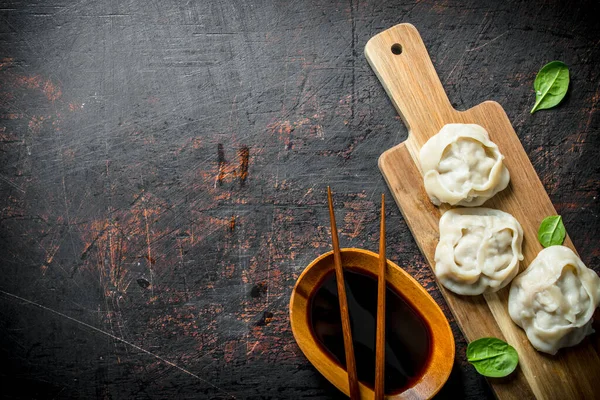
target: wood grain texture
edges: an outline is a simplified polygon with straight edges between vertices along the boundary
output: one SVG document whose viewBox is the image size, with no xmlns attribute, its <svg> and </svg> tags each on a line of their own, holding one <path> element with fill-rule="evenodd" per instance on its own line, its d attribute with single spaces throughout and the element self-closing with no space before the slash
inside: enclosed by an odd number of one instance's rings
<svg viewBox="0 0 600 400">
<path fill-rule="evenodd" d="M 505 164 L 511 174 L 510 186 L 487 202 L 485 206 L 511 213 L 521 224 L 524 232 L 522 269 L 531 263 L 542 247 L 537 240 L 537 230 L 544 217 L 557 214 L 503 108 L 497 102 L 486 102 L 464 112 L 454 111 L 449 102 L 417 30 L 411 24 L 402 24 L 389 29 L 377 35 L 366 44 L 365 54 L 410 131 L 406 141 L 382 154 L 379 160 L 379 166 L 422 252 L 433 269 L 435 248 L 437 244 L 440 210 L 428 202 L 419 165 L 419 150 L 426 141 L 448 123 L 475 123 L 484 127 L 505 158 Z M 469 340 L 492 336 L 500 337 L 516 348 L 520 359 L 520 372 L 497 385 L 492 381 L 492 386 L 499 398 L 535 397 L 539 399 L 561 398 L 566 399 L 591 398 L 595 396 L 594 382 L 600 375 L 600 349 L 589 339 L 574 348 L 561 351 L 557 357 L 550 357 L 536 351 L 529 343 L 524 332 L 510 318 L 507 307 L 509 287 L 495 293 L 473 298 L 457 295 L 441 287 L 442 292 L 464 333 Z M 395 54 L 390 50 L 395 43 L 401 43 L 403 50 L 401 54 Z M 567 238 L 564 245 L 574 248 L 571 240 Z"/>
<path fill-rule="evenodd" d="M 464 109 L 492 98 L 502 104 L 585 264 L 600 272 L 600 168 L 600 83 L 599 4 L 594 0 L 549 0 L 540 5 L 514 0 L 304 0 L 118 1 L 98 0 L 2 0 L 0 12 L 0 289 L 64 314 L 60 315 L 0 293 L 0 392 L 16 393 L 15 398 L 212 399 L 346 399 L 311 365 L 294 341 L 286 308 L 298 275 L 315 257 L 330 250 L 326 194 L 327 183 L 334 189 L 341 246 L 378 250 L 380 192 L 386 192 L 387 256 L 422 284 L 449 318 L 457 346 L 454 370 L 437 399 L 494 399 L 490 386 L 465 359 L 466 342 L 376 165 L 381 153 L 406 139 L 407 130 L 361 52 L 371 36 L 406 20 L 417 25 L 454 108 Z M 555 58 L 564 61 L 571 69 L 571 90 L 558 108 L 529 115 L 534 100 L 533 81 L 539 68 Z M 132 346 L 151 352 L 195 375 L 190 375 Z"/>
<path fill-rule="evenodd" d="M 352 331 L 350 323 L 343 268 L 336 222 L 332 196 L 330 187 L 328 185 L 327 191 L 329 214 L 334 263 L 341 321 L 347 374 L 350 400 L 360 400 L 360 391 L 353 346 Z M 303 319 L 308 321 L 308 318 Z"/>
</svg>

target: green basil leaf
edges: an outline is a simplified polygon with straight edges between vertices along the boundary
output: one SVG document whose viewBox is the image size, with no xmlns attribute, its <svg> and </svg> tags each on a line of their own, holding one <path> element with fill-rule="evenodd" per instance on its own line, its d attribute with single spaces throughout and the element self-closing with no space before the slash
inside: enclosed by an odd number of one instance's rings
<svg viewBox="0 0 600 400">
<path fill-rule="evenodd" d="M 507 376 L 513 372 L 518 364 L 518 355 L 515 349 L 505 342 L 499 339 L 498 338 L 481 338 L 470 343 L 467 348 L 467 359 L 481 375 L 498 378 Z"/>
<path fill-rule="evenodd" d="M 554 216 L 549 216 L 544 219 L 541 224 L 538 231 L 538 239 L 542 246 L 547 247 L 555 245 L 561 245 L 564 241 L 566 234 L 566 230 L 564 225 L 562 221 L 562 217 L 558 215 Z"/>
<path fill-rule="evenodd" d="M 569 87 L 569 72 L 568 68 L 563 62 L 557 61 L 552 61 L 544 66 L 538 73 L 534 82 L 534 86 L 536 97 L 536 101 L 531 114 L 539 110 L 552 108 L 560 103 L 564 97 Z"/>
</svg>

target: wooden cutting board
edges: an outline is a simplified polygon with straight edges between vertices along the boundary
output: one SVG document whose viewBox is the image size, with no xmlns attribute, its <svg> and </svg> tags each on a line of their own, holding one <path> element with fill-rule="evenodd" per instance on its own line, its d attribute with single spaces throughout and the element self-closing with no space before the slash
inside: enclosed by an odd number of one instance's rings
<svg viewBox="0 0 600 400">
<path fill-rule="evenodd" d="M 522 271 L 533 260 L 542 248 L 537 239 L 537 230 L 544 217 L 557 214 L 503 108 L 497 102 L 487 101 L 464 112 L 453 109 L 437 75 L 418 31 L 411 24 L 400 24 L 371 38 L 366 46 L 365 55 L 409 130 L 408 140 L 383 153 L 379 159 L 379 167 L 420 249 L 430 266 L 434 266 L 434 254 L 438 239 L 438 222 L 443 208 L 439 209 L 430 202 L 424 188 L 418 158 L 420 147 L 446 123 L 475 123 L 484 127 L 505 157 L 505 163 L 511 175 L 510 185 L 483 205 L 505 211 L 513 215 L 522 225 L 524 232 Z M 499 399 L 591 399 L 600 397 L 600 342 L 597 333 L 576 347 L 561 350 L 555 357 L 536 351 L 529 343 L 523 330 L 512 322 L 507 310 L 509 287 L 496 293 L 479 296 L 459 296 L 438 285 L 468 341 L 489 336 L 501 338 L 516 348 L 520 358 L 519 369 L 508 378 L 488 380 Z M 571 240 L 567 237 L 564 245 L 574 248 Z"/>
</svg>

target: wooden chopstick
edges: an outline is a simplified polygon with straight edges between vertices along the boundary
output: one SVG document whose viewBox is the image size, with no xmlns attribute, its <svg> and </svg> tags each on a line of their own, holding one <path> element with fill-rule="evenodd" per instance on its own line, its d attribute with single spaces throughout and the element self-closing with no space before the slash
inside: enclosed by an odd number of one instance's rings
<svg viewBox="0 0 600 400">
<path fill-rule="evenodd" d="M 343 334 L 344 345 L 346 361 L 346 367 L 348 375 L 350 396 L 351 400 L 360 400 L 360 392 L 356 368 L 349 315 L 345 287 L 340 250 L 339 246 L 337 230 L 330 187 L 328 186 L 327 190 L 331 229 L 332 243 L 334 254 L 334 260 L 340 311 Z"/>
<path fill-rule="evenodd" d="M 386 253 L 385 220 L 385 201 L 384 194 L 382 194 L 380 229 L 379 258 L 378 288 L 377 311 L 376 340 L 376 350 L 375 385 L 375 400 L 383 400 L 384 396 L 385 386 L 385 338 L 386 294 L 386 268 L 387 262 Z"/>
</svg>

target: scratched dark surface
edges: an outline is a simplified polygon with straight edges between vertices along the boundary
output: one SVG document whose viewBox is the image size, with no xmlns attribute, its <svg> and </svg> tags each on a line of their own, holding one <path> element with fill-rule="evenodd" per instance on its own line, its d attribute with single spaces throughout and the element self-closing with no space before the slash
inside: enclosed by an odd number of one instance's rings
<svg viewBox="0 0 600 400">
<path fill-rule="evenodd" d="M 213 398 L 217 399 L 342 398 L 337 391 L 304 359 L 291 334 L 287 308 L 291 289 L 304 267 L 316 256 L 330 249 L 325 187 L 333 185 L 342 247 L 378 248 L 378 200 L 381 192 L 389 193 L 376 165 L 379 154 L 406 138 L 406 130 L 362 54 L 366 40 L 399 22 L 411 22 L 419 29 L 453 105 L 463 110 L 490 98 L 502 103 L 585 263 L 599 272 L 600 86 L 600 8 L 592 1 L 416 1 L 187 1 L 48 1 L 0 1 L 0 392 L 7 398 Z M 488 385 L 464 359 L 465 344 L 397 207 L 388 199 L 388 254 L 425 286 L 451 319 L 457 345 L 456 368 L 439 398 L 493 398 Z M 571 67 L 571 90 L 561 106 L 529 115 L 534 99 L 532 81 L 541 66 L 557 58 Z"/>
</svg>

